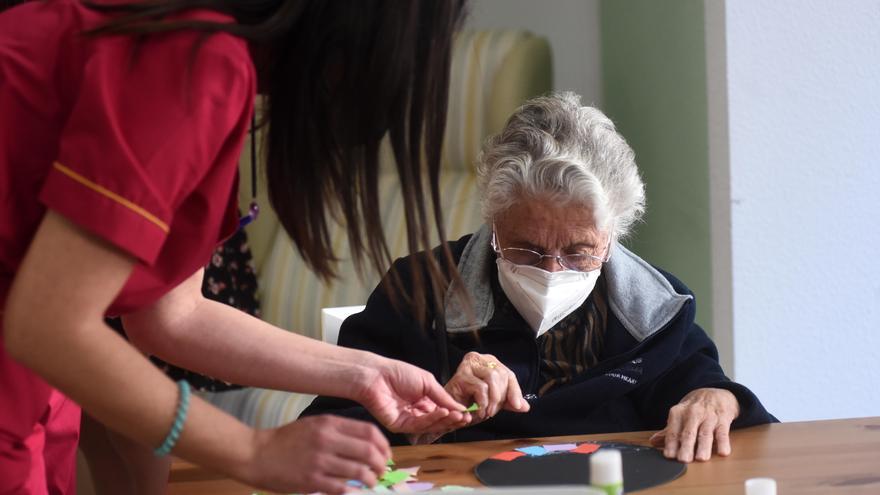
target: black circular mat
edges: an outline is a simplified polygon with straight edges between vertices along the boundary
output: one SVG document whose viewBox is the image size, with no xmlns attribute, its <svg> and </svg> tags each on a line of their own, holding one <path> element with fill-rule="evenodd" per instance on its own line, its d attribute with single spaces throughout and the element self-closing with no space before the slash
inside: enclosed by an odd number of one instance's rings
<svg viewBox="0 0 880 495">
<path fill-rule="evenodd" d="M 579 485 L 588 485 L 590 480 L 590 454 L 564 450 L 560 451 L 547 451 L 542 455 L 526 454 L 511 460 L 488 458 L 475 467 L 475 475 L 484 485 L 491 486 Z M 621 451 L 623 464 L 624 490 L 630 492 L 644 489 L 672 481 L 686 472 L 686 465 L 673 460 L 666 459 L 660 451 L 649 447 L 611 442 L 586 442 L 576 445 L 580 448 L 586 444 L 598 444 L 599 448 L 613 448 Z M 501 453 L 495 457 L 503 457 L 511 453 Z"/>
</svg>

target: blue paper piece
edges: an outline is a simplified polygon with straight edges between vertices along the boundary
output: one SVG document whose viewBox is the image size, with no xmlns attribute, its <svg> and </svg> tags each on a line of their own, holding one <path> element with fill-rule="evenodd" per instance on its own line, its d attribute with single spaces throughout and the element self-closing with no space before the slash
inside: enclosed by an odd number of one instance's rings
<svg viewBox="0 0 880 495">
<path fill-rule="evenodd" d="M 532 456 L 542 456 L 548 453 L 544 447 L 540 446 L 531 446 L 527 447 L 523 447 L 514 449 L 521 452 L 527 455 Z"/>
</svg>

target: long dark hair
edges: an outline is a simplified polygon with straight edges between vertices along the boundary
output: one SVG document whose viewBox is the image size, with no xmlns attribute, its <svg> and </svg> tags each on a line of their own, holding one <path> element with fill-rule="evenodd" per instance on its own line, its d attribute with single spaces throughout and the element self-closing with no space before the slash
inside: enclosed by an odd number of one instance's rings
<svg viewBox="0 0 880 495">
<path fill-rule="evenodd" d="M 436 227 L 442 246 L 446 246 L 439 191 L 440 156 L 446 116 L 452 38 L 463 17 L 466 0 L 155 0 L 122 4 L 87 3 L 91 8 L 116 14 L 110 21 L 90 31 L 90 35 L 123 34 L 143 35 L 185 29 L 231 33 L 250 41 L 262 91 L 269 98 L 262 124 L 268 124 L 266 147 L 266 176 L 272 206 L 305 262 L 325 281 L 335 278 L 338 258 L 331 244 L 330 221 L 345 222 L 354 263 L 360 271 L 366 259 L 379 273 L 389 267 L 391 259 L 380 217 L 378 184 L 380 140 L 387 134 L 391 144 L 402 189 L 409 252 L 427 251 L 426 268 L 413 268 L 413 286 L 409 293 L 398 291 L 412 306 L 421 322 L 425 312 L 425 281 L 431 286 L 435 308 L 440 308 L 447 283 L 458 276 L 447 248 L 439 261 L 430 254 L 430 230 Z M 235 17 L 234 25 L 167 17 L 194 8 L 212 9 Z M 394 274 L 395 286 L 400 289 L 400 282 Z"/>
</svg>

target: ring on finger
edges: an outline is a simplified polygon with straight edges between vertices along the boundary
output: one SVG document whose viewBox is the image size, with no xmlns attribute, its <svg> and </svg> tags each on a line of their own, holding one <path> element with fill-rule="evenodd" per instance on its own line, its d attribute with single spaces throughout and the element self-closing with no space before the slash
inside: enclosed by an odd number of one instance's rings
<svg viewBox="0 0 880 495">
<path fill-rule="evenodd" d="M 494 361 L 487 361 L 483 363 L 485 367 L 492 369 L 494 369 L 498 367 L 498 363 Z"/>
</svg>

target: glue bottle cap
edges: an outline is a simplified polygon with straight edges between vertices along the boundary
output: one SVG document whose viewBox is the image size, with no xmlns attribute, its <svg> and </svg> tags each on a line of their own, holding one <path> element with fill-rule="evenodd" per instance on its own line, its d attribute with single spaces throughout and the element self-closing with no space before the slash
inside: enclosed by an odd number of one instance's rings
<svg viewBox="0 0 880 495">
<path fill-rule="evenodd" d="M 753 478 L 745 480 L 745 491 L 746 495 L 776 495 L 777 491 L 777 485 L 775 480 L 771 478 Z"/>
<path fill-rule="evenodd" d="M 590 484 L 594 486 L 602 486 L 623 483 L 622 462 L 621 452 L 618 450 L 604 448 L 590 455 Z"/>
</svg>

